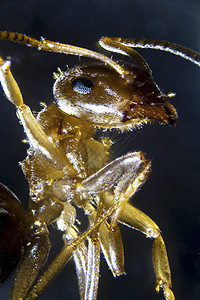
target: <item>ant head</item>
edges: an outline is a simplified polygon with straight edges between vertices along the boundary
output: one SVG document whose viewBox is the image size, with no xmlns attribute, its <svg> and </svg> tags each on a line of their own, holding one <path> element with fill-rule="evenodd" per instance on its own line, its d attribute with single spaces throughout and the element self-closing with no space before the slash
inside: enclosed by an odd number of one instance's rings
<svg viewBox="0 0 200 300">
<path fill-rule="evenodd" d="M 117 128 L 122 130 L 142 125 L 144 123 L 155 120 L 161 123 L 170 125 L 175 123 L 177 119 L 177 115 L 175 110 L 168 100 L 167 96 L 161 94 L 160 90 L 154 82 L 151 75 L 150 71 L 144 68 L 125 63 L 121 63 L 125 71 L 129 78 L 121 76 L 115 69 L 100 62 L 95 63 L 79 65 L 61 74 L 57 79 L 54 85 L 54 96 L 61 111 L 93 124 L 95 126 L 105 128 Z"/>
</svg>

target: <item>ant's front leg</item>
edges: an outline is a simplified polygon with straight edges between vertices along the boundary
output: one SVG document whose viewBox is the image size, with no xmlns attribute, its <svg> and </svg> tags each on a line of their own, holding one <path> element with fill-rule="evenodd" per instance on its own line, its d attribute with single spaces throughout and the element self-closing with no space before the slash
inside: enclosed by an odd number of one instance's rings
<svg viewBox="0 0 200 300">
<path fill-rule="evenodd" d="M 24 104 L 21 92 L 18 85 L 13 76 L 10 69 L 10 61 L 4 61 L 0 56 L 0 81 L 6 96 L 9 101 L 16 106 L 17 110 L 17 115 L 23 127 L 27 137 L 30 146 L 37 152 L 39 152 L 41 157 L 51 165 L 58 170 L 63 170 L 63 169 L 67 171 L 69 175 L 74 175 L 74 171 L 69 166 L 67 158 L 62 155 L 56 146 L 51 143 L 48 139 L 40 124 L 37 121 L 33 115 L 30 108 Z"/>
</svg>

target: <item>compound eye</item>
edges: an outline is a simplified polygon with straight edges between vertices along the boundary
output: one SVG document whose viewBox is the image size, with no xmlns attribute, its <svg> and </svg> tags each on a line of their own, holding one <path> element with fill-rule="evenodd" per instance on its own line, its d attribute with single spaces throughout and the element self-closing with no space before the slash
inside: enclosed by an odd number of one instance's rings
<svg viewBox="0 0 200 300">
<path fill-rule="evenodd" d="M 72 87 L 74 91 L 80 94 L 89 94 L 92 90 L 94 87 L 93 81 L 90 78 L 86 77 L 79 77 L 72 81 Z"/>
</svg>

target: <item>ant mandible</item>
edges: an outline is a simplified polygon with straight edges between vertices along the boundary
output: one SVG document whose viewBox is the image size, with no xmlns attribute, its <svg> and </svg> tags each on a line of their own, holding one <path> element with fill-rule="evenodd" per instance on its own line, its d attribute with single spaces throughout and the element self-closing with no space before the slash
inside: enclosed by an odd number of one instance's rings
<svg viewBox="0 0 200 300">
<path fill-rule="evenodd" d="M 191 61 L 200 67 L 200 55 L 187 48 L 167 42 L 151 40 L 115 38 L 103 37 L 99 43 L 104 49 L 132 57 L 136 64 L 118 62 L 100 53 L 82 48 L 41 39 L 41 41 L 14 32 L 0 31 L 0 39 L 14 41 L 46 51 L 76 55 L 94 58 L 96 62 L 79 65 L 55 75 L 56 79 L 53 90 L 56 102 L 44 108 L 35 119 L 30 109 L 24 102 L 19 88 L 10 70 L 10 61 L 0 58 L 0 79 L 5 95 L 17 107 L 17 114 L 24 129 L 29 146 L 28 155 L 21 165 L 30 188 L 30 203 L 28 211 L 24 213 L 21 203 L 13 193 L 2 184 L 0 185 L 1 217 L 2 222 L 1 237 L 7 244 L 0 242 L 1 268 L 0 281 L 5 280 L 22 256 L 11 294 L 11 299 L 34 299 L 38 297 L 57 274 L 67 263 L 70 258 L 74 258 L 77 274 L 81 299 L 96 299 L 98 290 L 100 255 L 101 249 L 113 275 L 118 276 L 124 273 L 124 255 L 122 239 L 118 225 L 119 222 L 140 231 L 154 240 L 153 244 L 152 257 L 156 280 L 156 291 L 162 289 L 165 299 L 171 300 L 175 299 L 171 286 L 171 274 L 165 245 L 158 226 L 145 214 L 128 202 L 146 180 L 150 172 L 151 165 L 141 152 L 132 152 L 109 162 L 111 140 L 103 137 L 100 141 L 94 139 L 96 128 L 107 129 L 130 130 L 156 120 L 161 124 L 172 125 L 177 121 L 177 112 L 169 102 L 171 94 L 163 95 L 153 80 L 150 68 L 142 56 L 132 48 L 137 47 L 150 48 L 168 51 Z M 64 247 L 38 280 L 37 278 L 49 256 L 50 244 L 48 234 L 48 226 L 54 222 L 57 224 L 58 229 L 64 231 Z M 88 219 L 88 229 L 82 232 L 77 219 L 76 208 L 81 208 Z"/>
</svg>

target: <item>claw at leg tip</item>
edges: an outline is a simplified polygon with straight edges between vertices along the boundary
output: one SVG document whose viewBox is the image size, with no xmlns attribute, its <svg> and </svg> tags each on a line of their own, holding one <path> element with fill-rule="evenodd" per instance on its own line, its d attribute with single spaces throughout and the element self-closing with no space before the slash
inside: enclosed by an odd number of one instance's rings
<svg viewBox="0 0 200 300">
<path fill-rule="evenodd" d="M 161 287 L 163 289 L 163 293 L 166 300 L 175 300 L 175 297 L 172 291 L 170 286 L 162 283 L 164 282 L 160 279 L 158 280 L 157 281 L 155 287 L 156 292 L 158 293 L 160 290 Z"/>
</svg>

